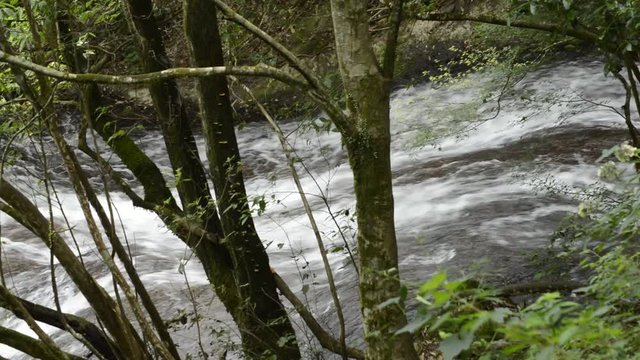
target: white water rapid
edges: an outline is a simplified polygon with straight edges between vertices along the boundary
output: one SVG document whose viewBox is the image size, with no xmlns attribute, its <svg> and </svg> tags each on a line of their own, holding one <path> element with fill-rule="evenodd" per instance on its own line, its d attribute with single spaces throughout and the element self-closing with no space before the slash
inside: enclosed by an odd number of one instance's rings
<svg viewBox="0 0 640 360">
<path fill-rule="evenodd" d="M 499 114 L 495 97 L 482 104 L 480 87 L 491 79 L 487 76 L 475 76 L 462 85 L 435 90 L 428 83 L 395 90 L 392 101 L 392 161 L 395 183 L 396 219 L 402 279 L 412 284 L 424 280 L 440 268 L 450 268 L 452 273 L 475 267 L 492 272 L 506 280 L 527 277 L 532 271 L 527 261 L 530 250 L 545 247 L 558 221 L 577 206 L 576 200 L 560 194 L 551 195 L 531 185 L 541 179 L 579 187 L 596 182 L 597 160 L 601 150 L 626 140 L 623 120 L 608 108 L 592 104 L 597 101 L 620 109 L 624 99 L 621 86 L 615 79 L 603 77 L 601 63 L 581 60 L 553 65 L 529 74 L 501 99 Z M 251 123 L 238 131 L 239 143 L 247 173 L 247 188 L 252 196 L 266 195 L 267 211 L 256 219 L 258 230 L 270 253 L 272 266 L 280 272 L 300 296 L 305 296 L 318 318 L 337 333 L 336 321 L 315 241 L 274 133 L 266 124 Z M 185 267 L 189 283 L 198 300 L 206 350 L 220 353 L 226 341 L 238 339 L 230 319 L 216 299 L 196 258 L 189 258 L 191 252 L 150 213 L 133 207 L 127 197 L 113 189 L 111 196 L 123 224 L 139 272 L 165 319 L 176 317 L 182 310 L 193 317 L 184 276 L 178 270 L 182 259 L 190 259 Z M 314 177 L 303 175 L 303 186 L 310 196 L 328 247 L 333 248 L 344 244 L 329 213 L 318 195 L 322 189 L 350 245 L 354 236 L 352 178 L 337 134 L 298 129 L 299 122 L 288 121 L 283 125 L 298 153 Z M 2 261 L 9 283 L 16 295 L 53 308 L 48 250 L 38 239 L 2 213 Z M 83 255 L 102 286 L 113 292 L 112 280 L 95 253 L 80 210 L 61 169 L 54 169 L 60 177 L 56 187 Z M 330 256 L 348 321 L 350 343 L 360 343 L 359 312 L 354 271 L 347 254 L 339 248 Z M 87 304 L 58 265 L 56 272 L 62 311 L 87 316 L 92 313 Z M 418 146 L 429 130 L 436 133 L 468 115 L 480 98 L 479 118 L 492 118 L 475 124 L 466 134 L 446 134 L 434 145 Z M 27 162 L 8 170 L 8 179 L 25 189 L 37 199 L 43 213 L 47 212 L 42 186 L 26 171 L 34 166 Z M 157 132 L 146 129 L 137 142 L 170 173 L 162 140 Z M 198 354 L 195 325 L 190 321 L 175 326 L 175 339 L 183 353 Z M 0 325 L 28 333 L 28 325 L 0 310 Z M 66 349 L 82 354 L 81 347 L 59 331 L 45 326 Z M 0 345 L 0 355 L 12 359 L 25 358 L 13 350 Z M 305 329 L 299 325 L 299 342 L 307 343 Z M 60 211 L 55 210 L 59 228 L 64 228 Z M 96 168 L 86 160 L 88 170 Z"/>
</svg>

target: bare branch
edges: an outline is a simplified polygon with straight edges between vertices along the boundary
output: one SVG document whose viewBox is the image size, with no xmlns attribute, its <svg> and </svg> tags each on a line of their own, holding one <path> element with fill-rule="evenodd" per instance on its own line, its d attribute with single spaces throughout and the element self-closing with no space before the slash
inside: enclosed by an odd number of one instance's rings
<svg viewBox="0 0 640 360">
<path fill-rule="evenodd" d="M 275 79 L 292 86 L 303 89 L 307 89 L 309 87 L 307 83 L 289 74 L 287 71 L 262 64 L 251 66 L 221 66 L 194 68 L 173 68 L 160 71 L 141 74 L 125 75 L 114 75 L 90 73 L 79 74 L 75 73 L 61 71 L 34 63 L 20 57 L 12 55 L 4 51 L 0 50 L 0 61 L 47 76 L 57 79 L 65 81 L 85 83 L 98 83 L 128 85 L 147 83 L 177 78 L 184 78 L 203 77 L 215 75 L 226 75 L 247 76 L 266 77 Z"/>
<path fill-rule="evenodd" d="M 226 16 L 232 21 L 258 37 L 275 50 L 286 59 L 290 66 L 297 70 L 308 82 L 310 86 L 316 89 L 321 89 L 320 83 L 316 77 L 309 71 L 303 65 L 299 58 L 283 45 L 271 36 L 248 20 L 237 13 L 230 7 L 220 0 L 212 0 L 225 16 Z"/>
<path fill-rule="evenodd" d="M 2 299 L 13 313 L 19 313 L 21 318 L 27 323 L 30 329 L 36 333 L 41 342 L 44 353 L 48 357 L 63 359 L 70 359 L 43 330 L 19 300 L 12 294 L 9 291 L 6 287 L 0 285 L 0 299 Z"/>
<path fill-rule="evenodd" d="M 536 294 L 548 292 L 569 292 L 580 288 L 586 286 L 586 284 L 580 282 L 570 281 L 562 282 L 564 281 L 551 281 L 549 282 L 542 281 L 538 282 L 508 285 L 497 290 L 497 294 L 502 297 L 507 297 Z"/>
<path fill-rule="evenodd" d="M 91 149 L 84 147 L 82 151 L 93 159 L 111 178 L 132 201 L 133 205 L 156 213 L 163 221 L 165 225 L 181 239 L 184 239 L 188 245 L 193 246 L 200 240 L 204 240 L 218 245 L 219 240 L 216 234 L 206 230 L 204 224 L 184 216 L 184 214 L 178 207 L 172 206 L 162 203 L 155 203 L 147 201 L 137 195 L 122 176 L 113 169 L 109 163 L 98 155 Z"/>
<path fill-rule="evenodd" d="M 308 70 L 305 67 L 300 59 L 288 49 L 271 36 L 245 18 L 238 14 L 221 0 L 213 0 L 216 5 L 224 15 L 237 24 L 258 37 L 282 56 L 286 59 L 290 66 L 298 71 L 305 79 L 310 87 L 309 95 L 327 114 L 344 134 L 349 134 L 351 131 L 351 127 L 346 117 L 340 108 L 338 104 L 336 104 L 317 78 Z"/>
<path fill-rule="evenodd" d="M 97 315 L 119 344 L 125 355 L 137 352 L 131 349 L 141 345 L 141 340 L 133 330 L 130 322 L 126 319 L 116 310 L 117 306 L 113 300 L 103 288 L 91 276 L 68 246 L 65 241 L 57 232 L 51 233 L 49 221 L 42 215 L 38 208 L 17 189 L 0 176 L 0 198 L 7 203 L 0 202 L 0 210 L 12 217 L 43 240 L 46 246 L 53 250 L 56 257 L 82 293 L 91 305 Z M 127 334 L 130 330 L 132 335 Z"/>
<path fill-rule="evenodd" d="M 414 16 L 411 19 L 425 21 L 467 21 L 522 28 L 537 30 L 569 36 L 582 40 L 593 43 L 598 40 L 598 36 L 594 33 L 587 29 L 581 28 L 569 28 L 563 25 L 520 20 L 511 20 L 490 15 L 482 14 L 477 15 L 464 13 L 433 13 Z"/>
<path fill-rule="evenodd" d="M 632 91 L 630 86 L 626 79 L 621 74 L 617 72 L 613 74 L 622 84 L 625 89 L 625 103 L 623 107 L 624 114 L 621 114 L 617 109 L 612 107 L 612 110 L 624 117 L 631 139 L 632 137 L 633 145 L 636 147 L 640 146 L 640 140 L 638 137 L 638 132 L 634 125 L 632 121 L 630 104 L 631 102 Z M 638 165 L 638 163 L 635 164 Z"/>
<path fill-rule="evenodd" d="M 278 123 L 276 121 L 256 98 L 251 90 L 243 86 L 271 126 L 276 133 L 288 163 L 291 174 L 299 194 L 305 211 L 317 242 L 318 248 L 320 252 L 328 283 L 336 311 L 340 329 L 340 341 L 343 358 L 347 360 L 346 348 L 345 321 L 342 306 L 340 302 L 331 267 L 323 241 L 312 210 L 304 190 L 298 173 L 295 167 L 295 159 L 290 146 L 287 142 L 286 137 Z"/>
<path fill-rule="evenodd" d="M 342 354 L 342 347 L 339 341 L 333 338 L 318 322 L 302 302 L 293 292 L 282 278 L 274 271 L 272 271 L 277 287 L 285 297 L 291 303 L 322 346 L 327 349 L 335 353 Z M 365 356 L 363 352 L 357 349 L 346 347 L 346 355 L 351 358 L 364 360 Z"/>
<path fill-rule="evenodd" d="M 120 357 L 113 353 L 115 348 L 110 340 L 97 326 L 81 317 L 71 314 L 61 313 L 53 309 L 33 303 L 24 299 L 16 297 L 28 312 L 35 320 L 66 331 L 65 323 L 72 329 L 80 334 L 104 356 L 108 359 L 116 359 Z M 7 308 L 12 311 L 10 304 L 0 298 L 0 307 Z M 21 312 L 14 312 L 18 318 L 22 318 Z"/>
<path fill-rule="evenodd" d="M 0 327 L 0 343 L 4 344 L 8 346 L 23 352 L 31 357 L 39 359 L 52 360 L 58 360 L 59 358 L 49 354 L 46 346 L 43 342 L 21 333 L 4 327 Z M 84 358 L 71 354 L 65 353 L 66 358 L 73 360 L 81 360 Z"/>
</svg>

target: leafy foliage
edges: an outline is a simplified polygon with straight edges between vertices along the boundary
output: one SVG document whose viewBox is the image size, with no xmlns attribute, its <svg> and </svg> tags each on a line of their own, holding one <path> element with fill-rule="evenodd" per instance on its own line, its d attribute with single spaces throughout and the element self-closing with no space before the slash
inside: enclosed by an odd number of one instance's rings
<svg viewBox="0 0 640 360">
<path fill-rule="evenodd" d="M 597 35 L 600 48 L 614 58 L 630 52 L 638 53 L 640 33 L 640 2 L 636 0 L 608 0 L 604 1 L 598 0 L 577 1 L 569 0 L 530 0 L 525 2 L 517 1 L 512 1 L 513 7 L 513 15 L 528 13 L 539 19 L 551 19 L 562 22 L 566 27 L 576 29 L 585 29 Z"/>
<path fill-rule="evenodd" d="M 635 359 L 640 350 L 640 252 L 637 245 L 640 217 L 640 202 L 638 198 L 639 176 L 617 179 L 625 186 L 615 206 L 608 202 L 593 202 L 587 211 L 582 204 L 578 216 L 590 220 L 574 226 L 572 244 L 581 245 L 571 247 L 582 259 L 580 267 L 590 275 L 585 287 L 574 290 L 570 298 L 557 292 L 544 293 L 527 306 L 515 306 L 497 290 L 477 287 L 467 279 L 448 281 L 445 273 L 437 274 L 420 287 L 417 298 L 423 305 L 416 319 L 398 332 L 415 331 L 425 328 L 430 336 L 439 339 L 441 352 L 445 359 L 462 358 L 501 359 Z M 638 156 L 639 150 L 625 144 L 605 152 L 604 156 L 614 156 L 620 160 L 630 161 Z"/>
</svg>

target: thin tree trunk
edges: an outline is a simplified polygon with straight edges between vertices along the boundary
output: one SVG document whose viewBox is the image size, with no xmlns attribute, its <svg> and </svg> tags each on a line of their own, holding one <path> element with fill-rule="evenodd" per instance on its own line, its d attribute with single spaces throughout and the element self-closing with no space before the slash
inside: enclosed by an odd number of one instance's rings
<svg viewBox="0 0 640 360">
<path fill-rule="evenodd" d="M 214 221 L 215 210 L 210 202 L 211 198 L 204 169 L 200 161 L 194 137 L 191 130 L 191 121 L 187 117 L 177 85 L 174 80 L 153 81 L 147 85 L 156 110 L 159 124 L 162 130 L 168 156 L 175 173 L 177 187 L 183 208 L 187 212 L 195 212 L 199 209 L 208 212 L 209 217 Z M 145 72 L 152 72 L 161 71 L 171 67 L 170 62 L 166 54 L 161 34 L 152 12 L 153 6 L 151 0 L 126 0 L 130 25 L 135 33 L 140 45 L 140 56 L 142 65 Z"/>
<path fill-rule="evenodd" d="M 150 83 L 149 89 L 156 108 L 173 168 L 181 170 L 185 183 L 178 182 L 178 188 L 185 212 L 200 212 L 209 232 L 216 234 L 222 241 L 216 244 L 198 239 L 186 239 L 192 245 L 219 297 L 233 317 L 241 331 L 245 353 L 250 357 L 261 358 L 270 353 L 280 358 L 300 358 L 294 332 L 285 310 L 278 297 L 265 250 L 253 227 L 239 166 L 239 156 L 233 128 L 233 120 L 216 120 L 206 124 L 210 150 L 208 154 L 222 221 L 219 219 L 207 185 L 204 169 L 199 161 L 194 141 L 177 86 L 174 79 Z M 127 0 L 131 25 L 139 37 L 142 49 L 141 56 L 145 72 L 161 71 L 170 67 L 159 30 L 152 13 L 152 3 L 148 0 L 135 1 Z M 206 93 L 207 103 L 211 96 L 217 104 L 220 97 L 218 90 L 214 90 L 215 94 Z"/>
<path fill-rule="evenodd" d="M 120 345 L 125 356 L 143 359 L 148 357 L 142 342 L 133 329 L 129 321 L 118 312 L 116 305 L 103 288 L 99 286 L 77 259 L 71 250 L 57 233 L 51 233 L 49 223 L 42 215 L 35 206 L 18 191 L 0 177 L 0 197 L 6 202 L 9 208 L 2 210 L 23 224 L 28 224 L 28 228 L 41 238 L 60 262 L 74 282 L 95 310 L 97 315 L 104 324 L 109 332 Z M 13 66 L 11 68 L 17 83 L 43 119 L 48 119 L 55 116 L 49 100 L 51 96 L 49 83 L 45 77 L 38 77 L 41 93 L 36 93 L 28 82 L 24 71 L 20 68 Z M 9 53 L 13 52 L 10 45 L 5 36 L 4 29 L 0 23 L 0 48 Z M 52 124 L 48 120 L 47 124 L 50 129 Z"/>
<path fill-rule="evenodd" d="M 84 121 L 89 129 L 98 129 L 98 132 L 117 154 L 122 154 L 121 158 L 137 177 L 145 179 L 145 197 L 147 201 L 152 201 L 167 207 L 177 209 L 175 202 L 158 168 L 148 158 L 132 141 L 128 136 L 116 136 L 112 138 L 117 128 L 114 121 L 106 114 L 100 114 L 98 109 L 102 102 L 101 91 L 96 83 L 79 84 Z M 95 210 L 111 243 L 113 248 L 122 262 L 131 280 L 161 339 L 166 345 L 174 358 L 178 359 L 180 356 L 164 322 L 141 280 L 131 260 L 116 233 L 112 223 L 104 210 L 86 177 L 82 176 L 83 184 L 86 190 L 89 201 Z M 87 65 L 83 58 L 77 55 L 74 45 L 75 41 L 69 27 L 70 20 L 68 12 L 58 7 L 56 14 L 56 22 L 59 36 L 68 67 L 80 73 Z M 82 134 L 78 141 L 80 147 L 84 145 L 86 151 L 90 151 Z"/>
<path fill-rule="evenodd" d="M 367 0 L 332 0 L 331 5 L 337 54 L 344 86 L 346 91 L 353 131 L 343 135 L 353 173 L 357 215 L 361 305 L 364 321 L 365 339 L 367 343 L 367 359 L 417 359 L 411 335 L 394 336 L 394 332 L 407 323 L 402 304 L 380 307 L 383 302 L 400 296 L 400 284 L 394 218 L 394 206 L 390 162 L 390 127 L 389 106 L 390 88 L 388 79 L 384 77 L 374 54 L 368 26 Z M 392 65 L 386 70 L 392 73 Z"/>
<path fill-rule="evenodd" d="M 185 213 L 198 213 L 209 233 L 216 234 L 218 239 L 222 239 L 222 228 L 208 185 L 204 169 L 200 161 L 197 148 L 176 82 L 172 79 L 152 82 L 148 86 L 157 114 L 172 167 L 176 173 L 177 187 Z M 131 27 L 140 43 L 140 56 L 145 72 L 155 72 L 165 70 L 171 66 L 165 50 L 161 34 L 152 12 L 153 6 L 151 0 L 123 0 Z M 219 295 L 223 294 L 229 300 L 225 305 L 233 308 L 241 302 L 237 295 L 238 291 L 231 271 L 233 267 L 231 255 L 224 246 L 192 236 L 182 240 L 194 249 L 197 256 L 201 261 L 209 279 Z"/>
<path fill-rule="evenodd" d="M 232 257 L 239 298 L 243 301 L 234 305 L 235 309 L 226 305 L 240 329 L 245 355 L 251 358 L 260 358 L 271 354 L 280 359 L 299 359 L 300 353 L 293 328 L 276 291 L 276 284 L 270 269 L 268 256 L 255 229 L 245 190 L 240 157 L 234 127 L 234 120 L 226 77 L 221 75 L 197 79 L 209 163 L 220 214 L 225 243 Z M 216 16 L 216 8 L 212 1 L 201 0 L 185 0 L 184 7 L 185 31 L 191 47 L 193 61 L 197 67 L 224 66 L 223 51 Z"/>
</svg>

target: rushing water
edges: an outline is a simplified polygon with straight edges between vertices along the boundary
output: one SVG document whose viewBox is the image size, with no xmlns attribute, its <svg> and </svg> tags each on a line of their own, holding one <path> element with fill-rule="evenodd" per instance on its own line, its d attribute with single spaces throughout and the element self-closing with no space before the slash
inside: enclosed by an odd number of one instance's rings
<svg viewBox="0 0 640 360">
<path fill-rule="evenodd" d="M 468 131 L 446 134 L 435 143 L 420 144 L 427 130 L 441 130 L 469 112 L 469 104 L 479 100 L 479 88 L 490 80 L 487 76 L 477 76 L 454 88 L 434 89 L 428 83 L 396 90 L 392 100 L 392 160 L 400 264 L 403 280 L 415 284 L 442 267 L 454 272 L 479 268 L 507 281 L 529 276 L 532 270 L 526 261 L 531 250 L 544 247 L 557 222 L 577 205 L 575 198 L 542 192 L 531 183 L 546 184 L 553 182 L 579 187 L 594 183 L 597 167 L 595 160 L 603 149 L 626 139 L 622 119 L 607 107 L 594 105 L 595 101 L 619 108 L 623 102 L 621 87 L 615 80 L 603 77 L 601 63 L 583 61 L 556 65 L 531 73 L 500 99 L 499 113 L 495 97 L 480 106 L 479 117 L 488 120 L 474 123 Z M 252 196 L 264 196 L 268 203 L 267 212 L 255 219 L 258 230 L 270 253 L 272 266 L 280 272 L 300 296 L 305 297 L 320 320 L 336 331 L 336 322 L 314 238 L 273 131 L 264 124 L 250 124 L 237 132 L 247 176 L 247 188 Z M 124 227 L 139 272 L 165 318 L 173 318 L 182 311 L 192 314 L 184 275 L 178 271 L 181 261 L 187 258 L 186 275 L 199 304 L 205 348 L 220 352 L 228 339 L 238 339 L 230 319 L 216 299 L 197 260 L 151 213 L 134 208 L 124 195 L 114 190 L 110 194 Z M 319 194 L 324 193 L 348 243 L 353 245 L 354 228 L 352 178 L 337 133 L 316 133 L 294 121 L 282 125 L 313 178 L 300 169 L 328 247 L 338 250 L 330 255 L 346 314 L 351 344 L 361 343 L 355 277 L 349 258 L 339 247 L 345 243 Z M 3 214 L 1 219 L 3 264 L 10 283 L 19 296 L 53 307 L 49 253 L 39 240 Z M 83 221 L 83 217 L 60 165 L 53 159 L 57 190 L 85 261 L 105 288 L 113 290 L 112 279 L 98 259 Z M 54 267 L 63 311 L 90 317 L 90 309 L 59 266 Z M 38 159 L 29 145 L 24 149 L 26 161 L 8 176 L 36 198 L 43 213 L 48 209 L 40 194 L 44 191 L 28 173 Z M 168 162 L 159 133 L 148 130 L 139 136 L 139 145 L 170 174 Z M 175 338 L 182 352 L 197 353 L 195 326 L 190 322 L 174 326 Z M 27 325 L 0 312 L 1 325 L 29 333 Z M 20 359 L 18 352 L 0 346 L 0 356 Z M 62 344 L 70 343 L 70 338 L 46 326 Z M 307 331 L 299 325 L 299 341 L 306 342 Z M 64 228 L 60 211 L 55 210 L 59 228 Z M 77 345 L 67 345 L 68 349 L 78 351 Z M 100 184 L 98 174 L 93 174 L 95 183 Z M 96 168 L 86 160 L 87 170 Z"/>
</svg>

